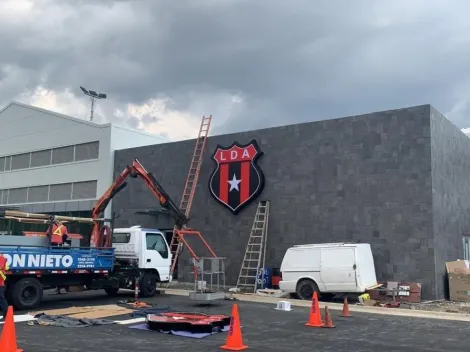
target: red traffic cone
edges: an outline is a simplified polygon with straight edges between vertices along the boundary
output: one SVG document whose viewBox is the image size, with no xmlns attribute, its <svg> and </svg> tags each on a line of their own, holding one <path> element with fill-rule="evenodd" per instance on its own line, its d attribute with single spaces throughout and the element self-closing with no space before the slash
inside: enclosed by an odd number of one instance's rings
<svg viewBox="0 0 470 352">
<path fill-rule="evenodd" d="M 351 314 L 349 309 L 348 302 L 347 298 L 345 296 L 344 301 L 343 308 L 342 312 L 341 317 L 351 317 Z"/>
<path fill-rule="evenodd" d="M 248 348 L 248 346 L 244 345 L 243 342 L 240 323 L 237 304 L 233 304 L 231 317 L 229 330 L 227 339 L 226 344 L 220 347 L 221 349 L 235 351 L 239 351 L 244 350 Z"/>
<path fill-rule="evenodd" d="M 23 349 L 18 349 L 16 339 L 16 331 L 14 322 L 14 318 L 13 307 L 9 305 L 5 320 L 5 322 L 2 330 L 2 334 L 0 338 L 0 352 L 23 352 Z"/>
<path fill-rule="evenodd" d="M 334 325 L 330 316 L 328 307 L 326 305 L 325 310 L 325 323 L 323 327 L 326 328 L 335 328 L 336 326 Z"/>
<path fill-rule="evenodd" d="M 304 325 L 314 327 L 321 327 L 324 325 L 321 318 L 321 314 L 319 306 L 318 297 L 316 292 L 314 292 L 312 300 L 312 303 L 310 311 L 309 318 L 308 322 Z"/>
</svg>

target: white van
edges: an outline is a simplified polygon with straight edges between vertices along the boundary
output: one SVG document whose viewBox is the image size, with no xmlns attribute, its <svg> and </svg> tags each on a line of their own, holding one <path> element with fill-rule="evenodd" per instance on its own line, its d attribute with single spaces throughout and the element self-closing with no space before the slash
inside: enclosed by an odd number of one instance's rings
<svg viewBox="0 0 470 352">
<path fill-rule="evenodd" d="M 289 248 L 286 252 L 280 268 L 282 279 L 279 285 L 280 290 L 293 294 L 297 294 L 300 299 L 310 300 L 315 290 L 319 297 L 323 294 L 346 293 L 361 293 L 378 286 L 370 244 L 328 243 L 323 244 L 313 244 L 299 245 Z"/>
</svg>

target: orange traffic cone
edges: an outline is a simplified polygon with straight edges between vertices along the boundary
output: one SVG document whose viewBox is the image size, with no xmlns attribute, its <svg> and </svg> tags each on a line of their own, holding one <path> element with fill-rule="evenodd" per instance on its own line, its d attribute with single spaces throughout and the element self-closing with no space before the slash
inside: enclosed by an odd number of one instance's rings
<svg viewBox="0 0 470 352">
<path fill-rule="evenodd" d="M 322 327 L 327 328 L 335 328 L 336 326 L 334 325 L 330 316 L 328 307 L 326 305 L 325 310 L 325 325 Z"/>
<path fill-rule="evenodd" d="M 241 330 L 237 304 L 233 304 L 229 330 L 227 339 L 225 345 L 219 347 L 223 350 L 239 351 L 244 350 L 248 348 L 248 346 L 244 345 L 243 342 Z"/>
<path fill-rule="evenodd" d="M 23 352 L 23 349 L 18 349 L 16 339 L 16 333 L 14 321 L 13 307 L 9 305 L 5 320 L 5 322 L 2 330 L 2 334 L 0 338 L 0 352 Z"/>
<path fill-rule="evenodd" d="M 343 309 L 342 312 L 341 317 L 351 317 L 350 311 L 349 310 L 348 301 L 346 297 L 344 299 Z"/>
<path fill-rule="evenodd" d="M 321 314 L 319 306 L 318 297 L 316 292 L 314 292 L 312 300 L 312 303 L 310 311 L 309 318 L 308 322 L 304 325 L 314 327 L 321 327 L 324 325 L 321 318 Z"/>
</svg>

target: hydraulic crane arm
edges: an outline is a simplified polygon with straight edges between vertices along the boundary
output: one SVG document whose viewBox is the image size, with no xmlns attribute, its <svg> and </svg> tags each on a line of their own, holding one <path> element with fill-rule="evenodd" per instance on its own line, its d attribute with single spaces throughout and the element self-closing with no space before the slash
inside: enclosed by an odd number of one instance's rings
<svg viewBox="0 0 470 352">
<path fill-rule="evenodd" d="M 140 162 L 136 158 L 130 167 L 129 164 L 121 173 L 114 182 L 96 203 L 92 209 L 92 218 L 94 219 L 99 218 L 115 195 L 127 186 L 127 180 L 129 177 L 134 178 L 140 177 L 146 184 L 155 197 L 159 200 L 160 205 L 164 208 L 168 210 L 175 220 L 175 224 L 178 228 L 182 228 L 189 220 L 172 199 L 168 195 L 160 184 L 151 173 L 147 172 Z M 111 246 L 111 234 L 105 239 L 105 243 L 103 243 L 103 235 L 99 223 L 94 223 L 91 238 L 91 247 L 107 247 Z"/>
</svg>

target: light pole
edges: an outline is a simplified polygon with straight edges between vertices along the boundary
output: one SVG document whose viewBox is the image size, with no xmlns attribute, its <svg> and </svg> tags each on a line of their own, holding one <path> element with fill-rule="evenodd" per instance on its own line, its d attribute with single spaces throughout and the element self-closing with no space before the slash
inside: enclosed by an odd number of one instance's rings
<svg viewBox="0 0 470 352">
<path fill-rule="evenodd" d="M 90 97 L 91 101 L 91 108 L 90 121 L 93 121 L 94 109 L 95 99 L 106 99 L 107 97 L 107 95 L 103 93 L 98 93 L 94 91 L 85 89 L 84 87 L 80 86 L 80 88 L 83 92 L 86 95 Z"/>
</svg>

